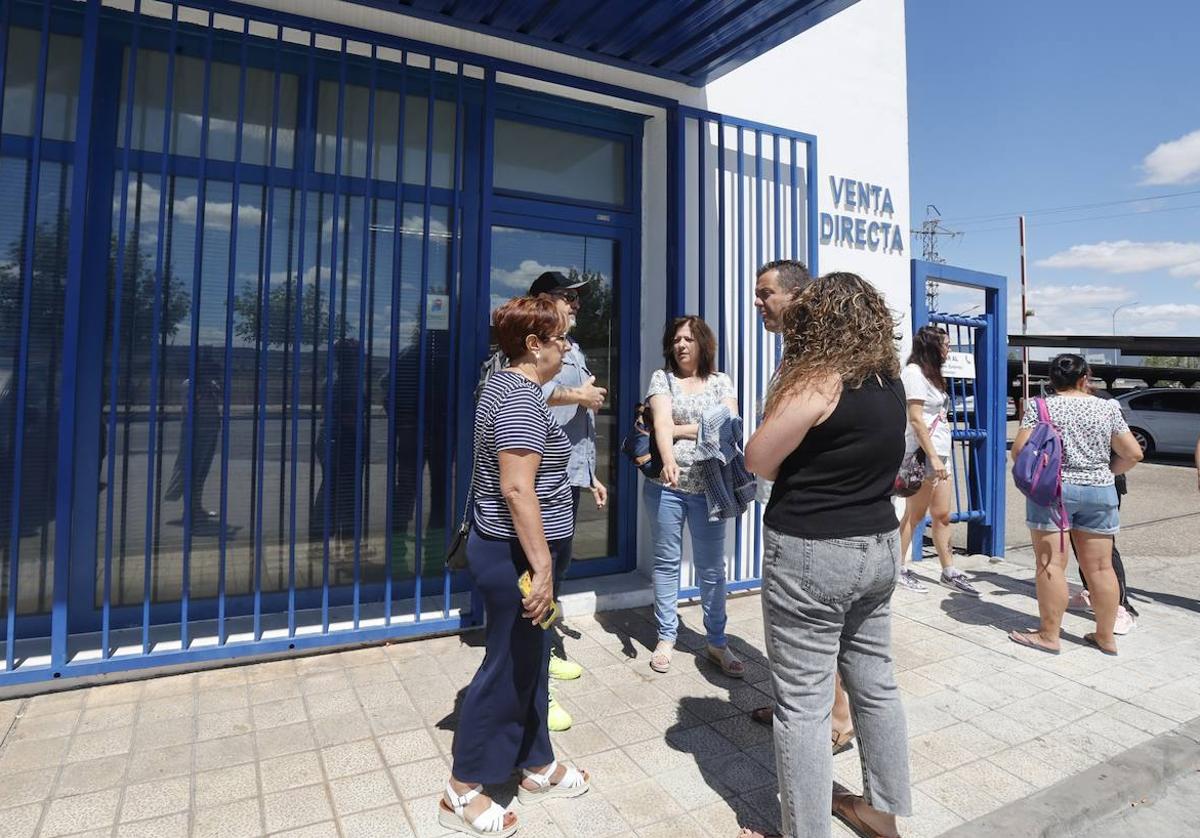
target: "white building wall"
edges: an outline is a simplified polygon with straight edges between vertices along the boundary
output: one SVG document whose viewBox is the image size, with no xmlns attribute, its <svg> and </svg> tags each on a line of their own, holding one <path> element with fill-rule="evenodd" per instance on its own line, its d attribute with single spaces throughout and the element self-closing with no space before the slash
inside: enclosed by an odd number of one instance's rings
<svg viewBox="0 0 1200 838">
<path fill-rule="evenodd" d="M 502 59 L 671 98 L 691 106 L 818 136 L 818 211 L 862 221 L 900 225 L 899 251 L 829 241 L 819 247 L 820 271 L 845 270 L 861 274 L 883 290 L 902 321 L 906 347 L 909 328 L 909 206 L 905 22 L 903 0 L 863 0 L 701 89 L 486 35 L 339 0 L 247 0 L 252 4 Z M 642 386 L 661 363 L 661 332 L 666 312 L 667 172 L 665 111 L 653 107 L 502 73 L 499 82 L 646 114 L 643 161 L 641 286 Z M 836 205 L 829 176 L 868 183 L 888 190 L 892 212 L 884 214 Z M 755 254 L 752 248 L 743 265 L 735 265 L 728 254 L 724 293 L 734 313 L 731 277 L 740 272 L 752 281 Z M 744 347 L 757 326 L 748 300 L 739 336 L 731 323 L 726 337 Z M 639 501 L 639 567 L 650 570 L 649 528 Z M 707 291 L 710 302 L 718 297 L 715 242 L 709 240 Z M 743 411 L 752 415 L 754 387 L 743 381 Z M 697 167 L 693 140 L 687 171 L 694 187 Z M 697 246 L 693 239 L 687 246 L 689 268 L 694 268 Z M 752 527 L 744 527 L 744 547 L 753 545 Z M 761 344 L 763 363 L 771 364 L 771 347 Z M 697 303 L 694 287 L 688 305 Z M 734 550 L 731 525 L 728 549 Z"/>
</svg>

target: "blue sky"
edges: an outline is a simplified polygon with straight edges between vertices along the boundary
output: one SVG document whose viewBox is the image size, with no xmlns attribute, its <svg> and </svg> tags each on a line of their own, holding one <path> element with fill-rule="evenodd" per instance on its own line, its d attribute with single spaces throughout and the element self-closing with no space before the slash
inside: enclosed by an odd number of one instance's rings
<svg viewBox="0 0 1200 838">
<path fill-rule="evenodd" d="M 1118 313 L 1118 333 L 1156 335 L 1200 335 L 1200 4 L 1190 0 L 1152 0 L 1137 4 L 1082 0 L 907 0 L 912 227 L 919 228 L 930 202 L 940 209 L 945 226 L 965 235 L 940 241 L 940 256 L 954 264 L 1009 276 L 1011 313 L 1019 312 L 1019 257 L 1016 212 L 1026 211 L 1032 333 L 1110 333 L 1114 307 L 1131 304 Z M 971 302 L 944 294 L 943 309 Z M 1070 211 L 1036 212 L 1087 204 L 1110 205 Z M 1020 331 L 1014 316 L 1010 331 Z"/>
</svg>

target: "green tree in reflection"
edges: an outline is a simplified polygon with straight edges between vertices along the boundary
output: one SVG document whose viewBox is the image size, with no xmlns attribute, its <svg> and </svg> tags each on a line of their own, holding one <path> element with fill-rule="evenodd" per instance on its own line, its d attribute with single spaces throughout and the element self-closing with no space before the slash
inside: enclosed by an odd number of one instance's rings
<svg viewBox="0 0 1200 838">
<path fill-rule="evenodd" d="M 599 271 L 581 271 L 573 267 L 568 270 L 568 278 L 573 282 L 583 279 L 588 282 L 580 299 L 580 308 L 576 316 L 576 325 L 573 336 L 581 345 L 587 354 L 590 350 L 607 353 L 612 326 L 612 285 Z"/>
<path fill-rule="evenodd" d="M 270 346 L 285 347 L 294 342 L 296 293 L 296 285 L 294 280 L 289 279 L 286 283 L 273 285 L 268 296 L 269 334 L 266 339 Z M 234 326 L 235 334 L 248 343 L 255 344 L 260 340 L 260 320 L 262 312 L 260 289 L 247 283 L 235 298 L 234 303 L 236 321 Z M 327 296 L 322 296 L 322 308 L 317 310 L 317 298 L 311 288 L 306 288 L 302 301 L 302 345 L 322 344 L 328 335 L 330 319 L 327 305 Z M 336 334 L 344 334 L 339 317 Z"/>
</svg>

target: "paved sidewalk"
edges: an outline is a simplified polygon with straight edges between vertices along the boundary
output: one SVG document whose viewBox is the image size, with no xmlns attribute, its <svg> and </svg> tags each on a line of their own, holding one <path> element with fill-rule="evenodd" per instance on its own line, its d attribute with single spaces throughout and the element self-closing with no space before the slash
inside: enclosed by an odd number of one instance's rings
<svg viewBox="0 0 1200 838">
<path fill-rule="evenodd" d="M 259 836 L 437 836 L 435 802 L 447 774 L 456 698 L 482 657 L 478 633 L 93 688 L 0 703 L 0 836 Z M 903 826 L 907 837 L 933 836 L 1086 769 L 1200 714 L 1200 607 L 1193 600 L 1146 601 L 1139 628 L 1121 641 L 1121 656 L 1108 658 L 1081 644 L 1089 620 L 1068 616 L 1063 655 L 1052 657 L 1009 643 L 1005 631 L 1029 626 L 1036 611 L 1030 568 L 975 557 L 959 564 L 978 573 L 981 601 L 933 586 L 926 596 L 897 592 L 894 625 L 895 655 L 908 712 L 916 812 Z M 592 771 L 595 787 L 585 798 L 518 810 L 525 838 L 619 835 L 732 838 L 739 824 L 773 827 L 777 818 L 770 733 L 744 715 L 768 699 L 759 599 L 745 596 L 730 600 L 730 635 L 749 664 L 746 682 L 733 681 L 691 654 L 677 654 L 674 672 L 659 677 L 647 665 L 654 634 L 648 610 L 609 613 L 569 622 L 581 637 L 567 642 L 570 655 L 588 668 L 583 679 L 561 685 L 559 695 L 576 720 L 574 729 L 554 737 L 559 752 Z M 856 791 L 860 786 L 856 750 L 835 759 L 835 778 Z M 680 609 L 686 626 L 699 626 L 698 608 Z M 703 637 L 685 629 L 680 645 L 700 646 Z M 932 581 L 934 568 L 925 563 L 918 571 Z M 498 795 L 507 803 L 515 785 Z"/>
</svg>

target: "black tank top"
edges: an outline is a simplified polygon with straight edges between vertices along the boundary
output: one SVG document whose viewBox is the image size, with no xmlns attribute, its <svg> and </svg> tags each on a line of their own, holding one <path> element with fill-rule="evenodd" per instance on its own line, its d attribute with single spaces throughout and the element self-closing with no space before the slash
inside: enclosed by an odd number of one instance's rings
<svg viewBox="0 0 1200 838">
<path fill-rule="evenodd" d="M 822 539 L 871 535 L 894 530 L 899 526 L 891 499 L 896 475 L 904 455 L 906 415 L 903 386 L 899 379 L 883 379 L 882 385 L 872 376 L 858 389 L 844 389 L 836 408 L 825 421 L 809 430 L 801 444 L 783 460 L 764 517 L 765 524 L 781 533 L 799 538 Z"/>
</svg>

